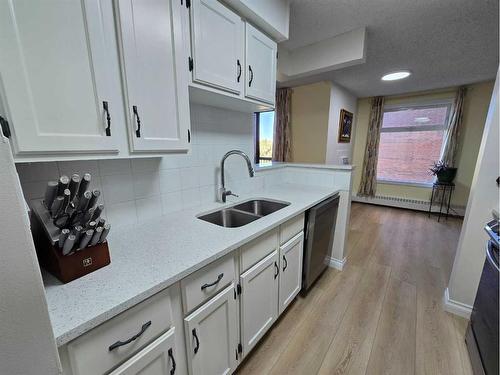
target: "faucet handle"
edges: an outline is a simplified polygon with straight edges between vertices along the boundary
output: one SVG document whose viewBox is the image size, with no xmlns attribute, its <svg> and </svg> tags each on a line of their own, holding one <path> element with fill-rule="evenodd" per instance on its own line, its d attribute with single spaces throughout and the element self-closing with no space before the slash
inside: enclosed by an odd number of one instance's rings
<svg viewBox="0 0 500 375">
<path fill-rule="evenodd" d="M 228 196 L 240 197 L 239 196 L 239 195 L 233 193 L 229 190 L 227 191 L 226 191 L 225 195 Z"/>
</svg>

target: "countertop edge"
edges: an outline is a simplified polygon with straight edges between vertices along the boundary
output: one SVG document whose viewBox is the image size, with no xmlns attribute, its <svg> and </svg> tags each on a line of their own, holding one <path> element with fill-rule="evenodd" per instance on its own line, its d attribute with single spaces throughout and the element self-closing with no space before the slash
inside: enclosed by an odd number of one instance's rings
<svg viewBox="0 0 500 375">
<path fill-rule="evenodd" d="M 304 207 L 296 211 L 290 213 L 274 222 L 265 229 L 261 229 L 226 248 L 218 251 L 194 265 L 179 272 L 175 275 L 138 294 L 134 297 L 99 315 L 85 322 L 80 324 L 72 329 L 57 336 L 56 341 L 57 346 L 60 347 L 79 337 L 116 316 L 178 282 L 185 277 L 213 262 L 236 250 L 244 244 L 277 227 L 288 220 L 301 213 L 307 210 L 318 203 L 342 191 L 342 189 L 336 189 L 311 202 Z"/>
</svg>

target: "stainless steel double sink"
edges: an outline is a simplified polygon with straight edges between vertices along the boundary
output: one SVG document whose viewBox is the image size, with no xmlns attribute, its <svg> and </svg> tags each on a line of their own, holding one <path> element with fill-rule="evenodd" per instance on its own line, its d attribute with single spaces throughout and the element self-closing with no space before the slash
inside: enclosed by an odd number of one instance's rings
<svg viewBox="0 0 500 375">
<path fill-rule="evenodd" d="M 233 206 L 220 209 L 219 210 L 197 216 L 200 219 L 219 226 L 231 228 L 240 227 L 250 223 L 262 217 L 271 214 L 289 205 L 291 203 L 282 201 L 263 199 L 253 199 L 237 204 Z"/>
</svg>

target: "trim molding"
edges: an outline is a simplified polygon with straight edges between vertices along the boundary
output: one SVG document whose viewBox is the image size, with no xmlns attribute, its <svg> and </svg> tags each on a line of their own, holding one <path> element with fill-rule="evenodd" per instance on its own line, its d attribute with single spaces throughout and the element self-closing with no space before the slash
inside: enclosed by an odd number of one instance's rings
<svg viewBox="0 0 500 375">
<path fill-rule="evenodd" d="M 346 262 L 346 258 L 344 258 L 341 260 L 328 256 L 327 258 L 329 267 L 342 271 L 343 269 L 343 267 Z"/>
<path fill-rule="evenodd" d="M 364 197 L 358 196 L 354 193 L 351 198 L 355 202 L 368 203 L 370 204 L 386 206 L 402 208 L 420 211 L 428 212 L 429 206 L 429 201 L 419 200 L 408 198 L 386 196 Z M 454 205 L 450 207 L 450 216 L 456 215 L 464 217 L 465 213 L 465 207 L 461 206 L 454 206 Z M 433 205 L 433 212 L 439 210 L 439 205 Z"/>
<path fill-rule="evenodd" d="M 443 306 L 444 310 L 455 315 L 457 315 L 464 318 L 469 319 L 472 311 L 472 306 L 453 300 L 449 296 L 449 291 L 447 287 L 444 292 L 443 299 Z"/>
</svg>

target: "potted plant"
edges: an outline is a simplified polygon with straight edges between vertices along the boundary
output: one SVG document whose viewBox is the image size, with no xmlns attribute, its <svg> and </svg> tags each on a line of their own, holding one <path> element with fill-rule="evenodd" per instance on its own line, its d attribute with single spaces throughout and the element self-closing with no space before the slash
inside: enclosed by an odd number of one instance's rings
<svg viewBox="0 0 500 375">
<path fill-rule="evenodd" d="M 449 165 L 443 161 L 439 160 L 441 161 L 435 162 L 434 162 L 432 167 L 430 169 L 431 174 L 436 176 L 439 183 L 449 183 L 453 182 L 457 172 L 457 168 L 449 167 Z"/>
</svg>

